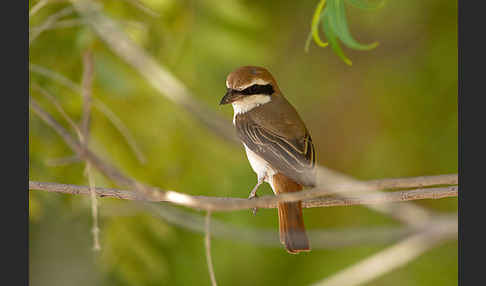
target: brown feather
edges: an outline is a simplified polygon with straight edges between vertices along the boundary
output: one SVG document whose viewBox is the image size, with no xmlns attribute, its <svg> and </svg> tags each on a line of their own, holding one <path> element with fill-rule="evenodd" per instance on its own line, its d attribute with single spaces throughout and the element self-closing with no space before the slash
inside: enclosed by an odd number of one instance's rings
<svg viewBox="0 0 486 286">
<path fill-rule="evenodd" d="M 278 202 L 279 231 L 281 244 L 285 245 L 287 252 L 294 254 L 306 251 L 310 251 L 310 247 L 308 238 L 305 229 L 302 210 L 301 201 L 296 202 Z M 281 173 L 278 173 L 273 176 L 273 183 L 276 193 L 298 192 L 304 188 L 298 184 Z"/>
<path fill-rule="evenodd" d="M 315 174 L 314 170 L 315 160 L 315 150 L 310 136 L 304 124 L 293 107 L 287 102 L 283 96 L 280 96 L 267 103 L 256 107 L 246 113 L 235 115 L 235 125 L 237 134 L 242 142 L 251 150 L 270 164 L 272 168 L 292 179 L 296 182 L 307 187 L 313 187 L 315 184 Z"/>
</svg>

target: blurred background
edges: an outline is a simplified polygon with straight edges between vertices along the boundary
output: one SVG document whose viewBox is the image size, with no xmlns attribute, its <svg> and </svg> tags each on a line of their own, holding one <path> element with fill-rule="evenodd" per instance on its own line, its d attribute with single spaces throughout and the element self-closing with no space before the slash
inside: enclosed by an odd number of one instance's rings
<svg viewBox="0 0 486 286">
<path fill-rule="evenodd" d="M 274 76 L 287 99 L 296 107 L 312 135 L 319 164 L 363 180 L 387 178 L 457 173 L 458 152 L 457 99 L 457 1 L 387 1 L 382 9 L 366 11 L 347 6 L 348 23 L 355 38 L 362 43 L 379 42 L 380 46 L 370 51 L 343 50 L 354 63 L 348 67 L 329 47 L 321 48 L 312 43 L 307 54 L 304 47 L 317 1 L 157 0 L 97 1 L 107 16 L 116 21 L 131 38 L 181 81 L 198 100 L 231 123 L 233 111 L 231 107 L 217 105 L 225 92 L 225 76 L 240 65 L 265 66 Z M 106 105 L 130 132 L 146 161 L 139 161 L 122 135 L 100 109 L 93 109 L 91 121 L 91 146 L 96 153 L 138 180 L 158 187 L 196 195 L 236 197 L 246 198 L 256 182 L 243 148 L 223 140 L 201 124 L 191 113 L 161 95 L 135 70 L 116 55 L 73 10 L 36 37 L 30 45 L 30 64 L 58 73 L 81 85 L 84 51 L 92 51 L 94 63 L 93 97 Z M 205 257 L 204 233 L 175 225 L 144 204 L 107 198 L 98 199 L 101 251 L 93 251 L 90 197 L 31 191 L 29 195 L 29 272 L 31 285 L 210 285 Z M 219 285 L 306 285 L 331 275 L 392 244 L 388 241 L 331 247 L 296 256 L 288 254 L 279 244 L 267 245 L 233 237 L 216 236 L 212 240 L 212 257 Z M 74 155 L 56 133 L 30 111 L 29 124 L 29 180 L 88 185 L 82 161 L 66 160 Z M 443 243 L 402 267 L 377 278 L 366 285 L 457 285 L 457 239 Z M 397 221 L 362 206 L 304 209 L 307 230 L 345 230 L 400 226 Z M 273 209 L 261 209 L 255 217 L 248 211 L 214 213 L 213 218 L 235 227 L 272 232 L 277 240 L 277 212 Z M 49 91 L 77 122 L 82 116 L 82 98 L 78 93 L 41 73 L 33 71 L 31 66 L 30 81 Z M 71 5 L 68 1 L 52 1 L 29 18 L 31 33 L 43 25 L 50 16 Z M 457 198 L 413 202 L 439 213 L 456 213 Z M 48 100 L 32 88 L 30 95 L 66 127 L 67 123 Z M 117 187 L 111 182 L 95 171 L 96 186 Z M 260 195 L 272 194 L 266 183 L 259 191 Z M 205 212 L 176 208 L 199 216 Z M 29 1 L 30 10 L 40 1 Z M 156 207 L 167 211 L 163 203 Z"/>
</svg>

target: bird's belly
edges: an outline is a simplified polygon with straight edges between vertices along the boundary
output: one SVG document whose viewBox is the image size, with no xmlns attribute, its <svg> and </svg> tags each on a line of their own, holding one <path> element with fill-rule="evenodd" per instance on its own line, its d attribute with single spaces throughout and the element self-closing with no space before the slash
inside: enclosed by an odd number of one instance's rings
<svg viewBox="0 0 486 286">
<path fill-rule="evenodd" d="M 245 145 L 244 144 L 247 155 L 247 157 L 249 161 L 252 168 L 257 175 L 259 180 L 262 179 L 271 185 L 273 190 L 272 178 L 275 173 L 276 173 L 267 162 L 251 150 Z"/>
</svg>

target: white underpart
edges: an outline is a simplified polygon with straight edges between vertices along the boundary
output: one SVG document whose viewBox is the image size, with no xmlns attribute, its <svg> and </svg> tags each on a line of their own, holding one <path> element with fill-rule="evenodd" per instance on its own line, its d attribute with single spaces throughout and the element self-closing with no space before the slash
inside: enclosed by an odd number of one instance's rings
<svg viewBox="0 0 486 286">
<path fill-rule="evenodd" d="M 269 183 L 272 188 L 275 194 L 275 190 L 273 184 L 273 175 L 275 175 L 276 171 L 272 169 L 272 167 L 262 158 L 252 151 L 244 144 L 248 159 L 252 168 L 257 175 L 258 179 L 258 181 L 264 180 L 265 182 Z"/>
<path fill-rule="evenodd" d="M 262 158 L 252 151 L 244 144 L 248 159 L 252 168 L 257 175 L 259 181 L 263 180 L 270 184 L 275 193 L 272 177 L 276 173 L 266 161 Z M 248 112 L 249 111 L 256 107 L 271 101 L 271 97 L 267 95 L 252 95 L 232 103 L 234 111 L 233 124 L 235 124 L 236 115 Z"/>
</svg>

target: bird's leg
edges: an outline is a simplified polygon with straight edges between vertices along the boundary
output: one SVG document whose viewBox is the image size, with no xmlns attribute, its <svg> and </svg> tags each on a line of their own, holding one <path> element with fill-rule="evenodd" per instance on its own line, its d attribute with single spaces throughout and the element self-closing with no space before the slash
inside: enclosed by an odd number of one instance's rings
<svg viewBox="0 0 486 286">
<path fill-rule="evenodd" d="M 258 197 L 256 193 L 260 185 L 264 182 L 264 178 L 258 178 L 258 182 L 257 183 L 254 187 L 250 193 L 249 197 L 247 198 L 250 199 L 256 198 Z M 253 208 L 252 211 L 253 215 L 256 215 L 257 209 L 258 208 Z"/>
</svg>

